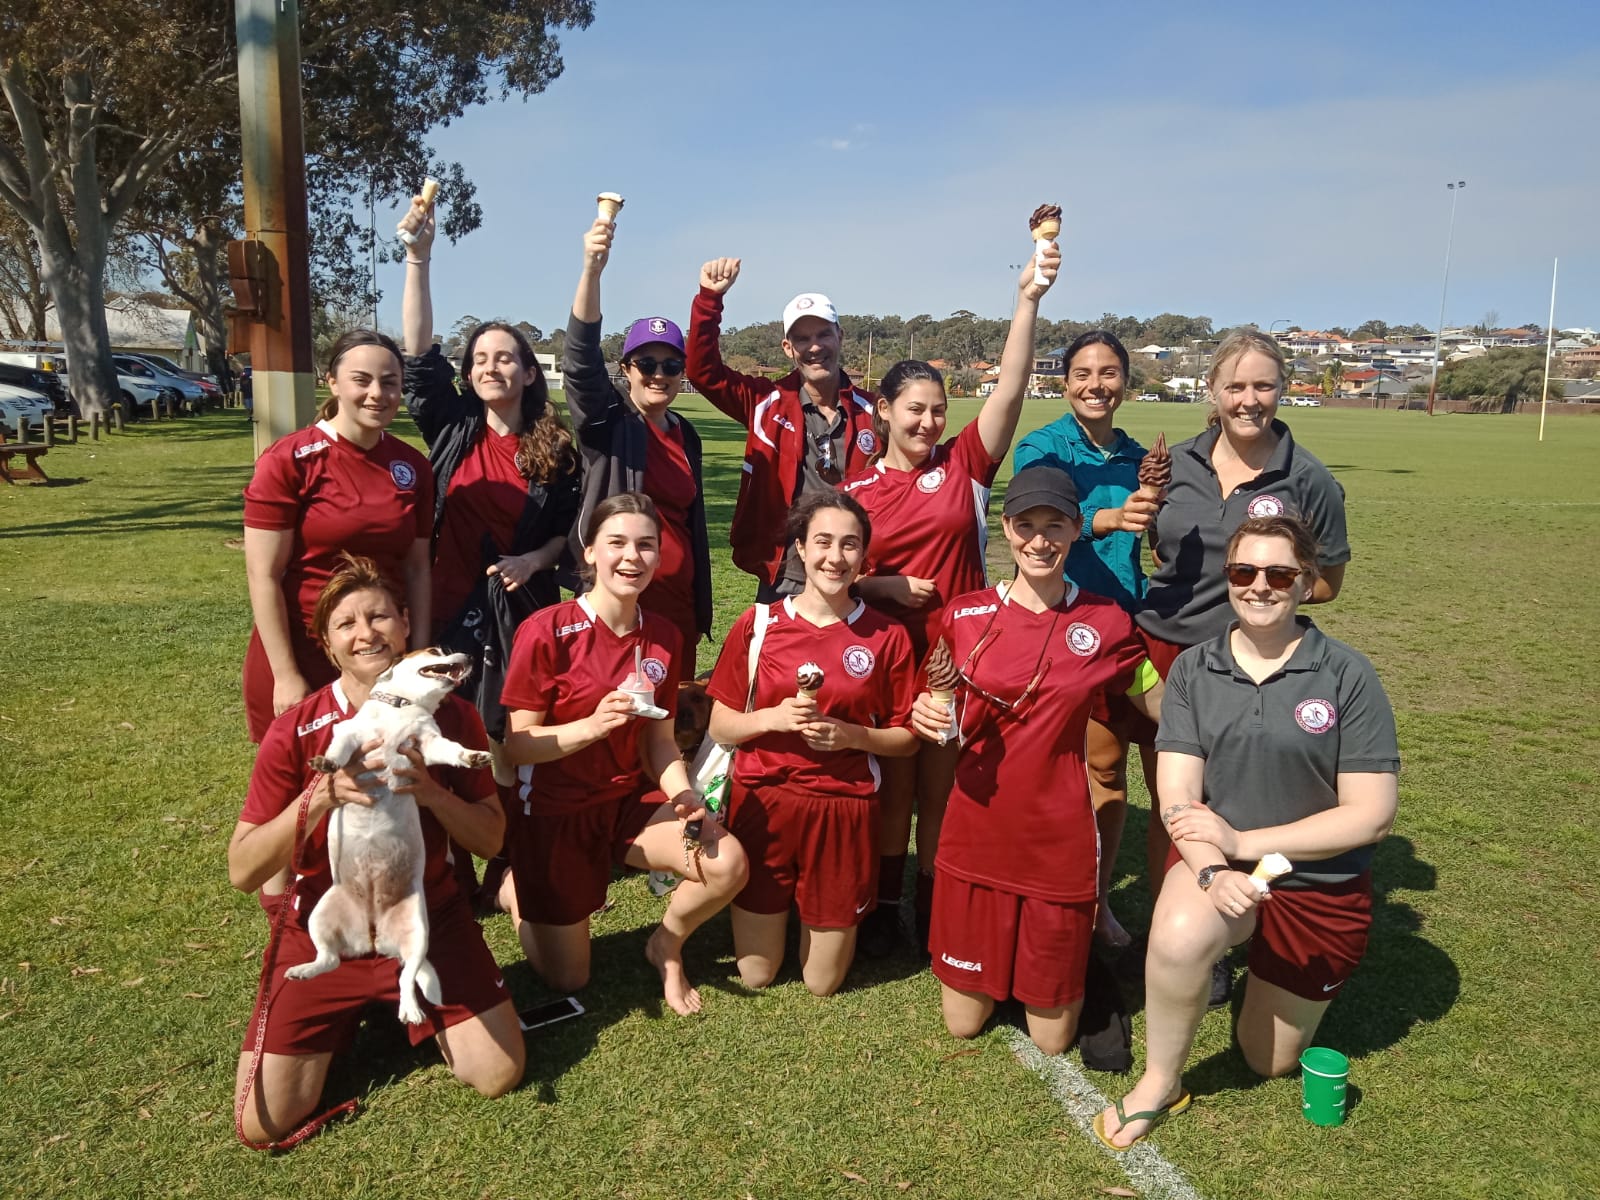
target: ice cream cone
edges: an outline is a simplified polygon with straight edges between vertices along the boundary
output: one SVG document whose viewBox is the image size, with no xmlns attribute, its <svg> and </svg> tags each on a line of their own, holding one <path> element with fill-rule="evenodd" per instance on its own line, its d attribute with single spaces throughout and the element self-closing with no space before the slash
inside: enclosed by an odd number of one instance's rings
<svg viewBox="0 0 1600 1200">
<path fill-rule="evenodd" d="M 801 665 L 797 670 L 797 678 L 798 696 L 814 700 L 823 684 L 825 679 L 825 674 L 820 666 L 813 662 L 808 662 Z"/>
<path fill-rule="evenodd" d="M 408 246 L 415 244 L 418 222 L 414 220 L 409 210 L 397 227 L 397 237 Z M 439 181 L 431 177 L 426 177 L 420 192 L 420 198 L 425 210 L 432 210 L 439 188 Z"/>
<path fill-rule="evenodd" d="M 601 192 L 597 197 L 597 214 L 599 219 L 609 222 L 615 222 L 617 216 L 623 207 L 625 202 L 621 195 L 613 192 Z"/>
<path fill-rule="evenodd" d="M 1034 283 L 1040 286 L 1048 286 L 1050 281 L 1045 276 L 1040 266 L 1047 246 L 1060 235 L 1062 211 L 1059 206 L 1047 204 L 1038 207 L 1029 218 L 1030 232 L 1035 242 L 1034 258 L 1035 262 Z"/>
<path fill-rule="evenodd" d="M 1035 242 L 1047 242 L 1057 240 L 1061 230 L 1061 221 L 1057 219 L 1050 219 L 1042 222 L 1032 230 Z"/>
<path fill-rule="evenodd" d="M 1271 852 L 1260 860 L 1250 876 L 1251 881 L 1263 895 L 1270 891 L 1270 884 L 1277 879 L 1291 872 L 1293 868 L 1289 860 L 1281 854 Z"/>
</svg>

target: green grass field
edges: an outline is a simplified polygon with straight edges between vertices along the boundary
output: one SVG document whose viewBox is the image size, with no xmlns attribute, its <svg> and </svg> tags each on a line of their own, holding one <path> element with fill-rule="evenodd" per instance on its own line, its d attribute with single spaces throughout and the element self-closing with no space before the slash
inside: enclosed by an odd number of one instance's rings
<svg viewBox="0 0 1600 1200">
<path fill-rule="evenodd" d="M 760 996 L 738 986 L 724 917 L 691 943 L 690 965 L 707 999 L 700 1019 L 663 1017 L 642 943 L 660 908 L 636 876 L 613 887 L 616 908 L 599 919 L 588 1015 L 532 1036 L 526 1085 L 494 1104 L 458 1088 L 432 1048 L 410 1052 L 392 1019 L 379 1019 L 330 1082 L 330 1099 L 361 1095 L 364 1111 L 285 1157 L 254 1155 L 233 1141 L 230 1084 L 267 926 L 255 901 L 228 888 L 224 854 L 251 769 L 237 680 L 250 621 L 238 538 L 251 441 L 238 413 L 219 413 L 52 451 L 45 462 L 60 487 L 0 489 L 0 830 L 0 1191 L 16 1196 L 485 1197 L 1093 1197 L 1128 1181 L 1013 1055 L 1004 1027 L 964 1046 L 943 1033 L 934 979 L 908 957 L 859 969 L 837 998 L 814 1000 L 792 970 Z M 1342 1129 L 1318 1130 L 1299 1117 L 1299 1080 L 1255 1082 L 1229 1044 L 1229 1013 L 1206 1018 L 1187 1078 L 1198 1102 L 1154 1140 L 1205 1197 L 1573 1197 L 1600 1194 L 1600 1119 L 1583 1098 L 1600 1065 L 1589 1019 L 1600 1007 L 1597 885 L 1600 735 L 1590 663 L 1600 621 L 1600 419 L 1559 418 L 1538 445 L 1535 418 L 1289 410 L 1296 434 L 1346 485 L 1354 557 L 1342 595 L 1317 621 L 1373 658 L 1396 705 L 1404 757 L 1399 820 L 1376 860 L 1379 897 L 1370 955 L 1330 1012 L 1319 1041 L 1351 1053 L 1358 1101 Z M 693 396 L 682 403 L 706 436 L 713 544 L 724 542 L 743 435 Z M 1116 901 L 1124 922 L 1143 927 L 1142 810 L 1134 808 Z M 1202 408 L 1128 404 L 1123 423 L 1146 443 L 1163 427 L 1173 441 L 1199 428 Z M 724 630 L 754 592 L 722 555 L 717 626 Z M 503 916 L 485 926 L 503 962 L 516 965 L 515 940 Z M 523 1004 L 543 997 L 525 966 L 509 965 L 508 982 Z M 1025 430 L 1057 416 L 1060 401 L 1030 404 Z M 1121 1095 L 1124 1079 L 1090 1074 L 1102 1092 Z"/>
</svg>

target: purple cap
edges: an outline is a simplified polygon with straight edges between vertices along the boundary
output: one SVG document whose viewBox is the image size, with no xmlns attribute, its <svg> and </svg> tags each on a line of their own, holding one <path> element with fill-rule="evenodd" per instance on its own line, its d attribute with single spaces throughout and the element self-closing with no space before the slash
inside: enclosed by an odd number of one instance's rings
<svg viewBox="0 0 1600 1200">
<path fill-rule="evenodd" d="M 640 346 L 655 343 L 667 344 L 682 353 L 685 347 L 684 338 L 680 328 L 673 321 L 660 317 L 638 319 L 628 327 L 621 354 L 622 359 L 626 359 Z"/>
</svg>

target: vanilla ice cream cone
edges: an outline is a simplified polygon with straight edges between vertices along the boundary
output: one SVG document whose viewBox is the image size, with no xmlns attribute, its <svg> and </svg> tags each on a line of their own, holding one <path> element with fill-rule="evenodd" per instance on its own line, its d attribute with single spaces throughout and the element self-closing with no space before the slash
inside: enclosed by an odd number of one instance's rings
<svg viewBox="0 0 1600 1200">
<path fill-rule="evenodd" d="M 617 216 L 624 206 L 624 198 L 619 194 L 612 192 L 601 192 L 597 197 L 597 215 L 599 219 L 609 222 L 615 222 Z"/>
<path fill-rule="evenodd" d="M 432 177 L 426 177 L 419 194 L 425 210 L 432 210 L 440 185 L 438 180 Z M 416 243 L 416 226 L 409 211 L 396 230 L 398 238 L 408 246 Z"/>
<path fill-rule="evenodd" d="M 1270 883 L 1292 871 L 1292 865 L 1286 857 L 1277 853 L 1270 853 L 1262 858 L 1250 875 L 1251 881 L 1263 895 L 1270 891 Z"/>
</svg>

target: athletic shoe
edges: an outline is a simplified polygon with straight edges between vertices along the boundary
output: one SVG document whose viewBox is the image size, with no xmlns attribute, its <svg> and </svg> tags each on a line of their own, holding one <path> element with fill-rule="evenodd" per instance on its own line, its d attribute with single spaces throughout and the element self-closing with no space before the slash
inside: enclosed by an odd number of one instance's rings
<svg viewBox="0 0 1600 1200">
<path fill-rule="evenodd" d="M 863 956 L 873 959 L 887 958 L 895 952 L 901 939 L 899 903 L 880 902 L 878 907 L 864 918 L 858 927 L 857 949 Z"/>
<path fill-rule="evenodd" d="M 1211 973 L 1210 993 L 1207 1003 L 1208 1008 L 1217 1008 L 1228 1004 L 1231 998 L 1233 987 L 1233 972 L 1228 958 L 1226 955 L 1214 964 Z"/>
</svg>

